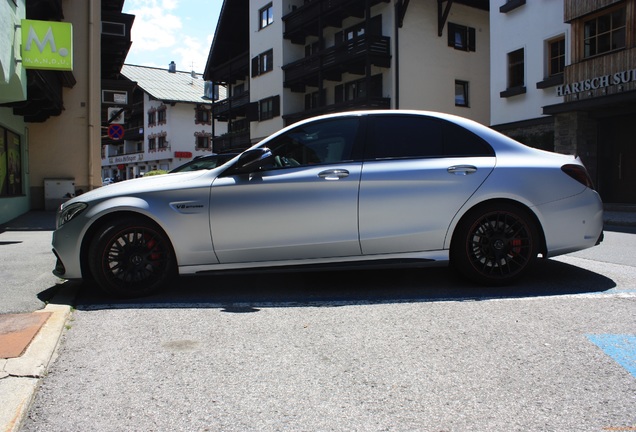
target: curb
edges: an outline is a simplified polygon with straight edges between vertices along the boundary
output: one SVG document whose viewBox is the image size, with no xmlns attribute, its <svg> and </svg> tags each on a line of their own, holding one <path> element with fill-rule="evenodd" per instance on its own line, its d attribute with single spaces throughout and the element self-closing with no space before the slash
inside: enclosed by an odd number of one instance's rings
<svg viewBox="0 0 636 432">
<path fill-rule="evenodd" d="M 27 348 L 23 355 L 17 358 L 5 359 L 0 359 L 0 432 L 18 432 L 23 419 L 27 415 L 40 381 L 45 375 L 56 353 L 66 324 L 71 314 L 72 309 L 71 305 L 79 287 L 78 284 L 65 283 L 45 308 L 34 313 L 42 313 L 49 312 L 51 315 Z"/>
</svg>

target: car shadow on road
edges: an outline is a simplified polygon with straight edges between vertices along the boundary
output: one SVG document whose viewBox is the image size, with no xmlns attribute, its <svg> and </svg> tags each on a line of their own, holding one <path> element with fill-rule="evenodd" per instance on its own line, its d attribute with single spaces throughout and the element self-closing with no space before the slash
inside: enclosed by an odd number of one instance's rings
<svg viewBox="0 0 636 432">
<path fill-rule="evenodd" d="M 118 299 L 104 295 L 93 283 L 83 282 L 73 306 L 81 310 L 132 308 L 218 308 L 226 312 L 239 313 L 255 312 L 262 308 L 281 307 L 335 307 L 348 305 L 409 302 L 478 301 L 494 299 L 521 298 L 598 293 L 604 292 L 616 287 L 616 283 L 608 277 L 562 262 L 542 259 L 525 279 L 511 286 L 499 287 L 473 285 L 462 279 L 448 267 L 371 270 L 349 270 L 335 271 L 238 273 L 179 277 L 165 290 L 150 297 L 131 299 Z"/>
</svg>

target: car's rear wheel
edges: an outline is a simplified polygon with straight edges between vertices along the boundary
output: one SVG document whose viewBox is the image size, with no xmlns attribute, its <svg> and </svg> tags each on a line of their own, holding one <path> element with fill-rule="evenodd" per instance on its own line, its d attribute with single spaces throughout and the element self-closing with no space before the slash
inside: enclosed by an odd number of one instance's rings
<svg viewBox="0 0 636 432">
<path fill-rule="evenodd" d="M 140 218 L 128 217 L 120 220 L 114 220 L 106 224 L 98 231 L 89 248 L 89 265 L 94 279 L 105 292 L 124 297 L 135 297 L 147 295 L 155 292 L 165 285 L 176 273 L 174 253 L 169 240 L 162 230 L 151 223 Z"/>
<path fill-rule="evenodd" d="M 488 285 L 504 285 L 513 282 L 529 270 L 535 262 L 540 248 L 538 231 L 534 219 L 523 208 L 507 203 L 493 203 L 473 209 L 464 216 L 458 225 L 454 235 L 450 253 L 451 264 L 469 279 L 478 283 Z"/>
</svg>

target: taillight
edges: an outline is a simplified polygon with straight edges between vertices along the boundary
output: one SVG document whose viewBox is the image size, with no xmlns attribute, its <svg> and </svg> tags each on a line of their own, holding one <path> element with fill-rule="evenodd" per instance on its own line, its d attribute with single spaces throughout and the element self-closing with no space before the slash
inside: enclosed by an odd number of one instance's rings
<svg viewBox="0 0 636 432">
<path fill-rule="evenodd" d="M 584 166 L 573 164 L 566 164 L 561 167 L 562 171 L 572 178 L 585 186 L 589 188 L 594 189 L 594 185 L 587 171 Z"/>
</svg>

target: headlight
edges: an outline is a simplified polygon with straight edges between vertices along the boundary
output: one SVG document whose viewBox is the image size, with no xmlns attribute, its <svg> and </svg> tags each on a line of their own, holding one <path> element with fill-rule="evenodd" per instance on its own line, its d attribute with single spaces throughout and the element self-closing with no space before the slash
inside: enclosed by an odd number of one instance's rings
<svg viewBox="0 0 636 432">
<path fill-rule="evenodd" d="M 58 212 L 57 216 L 56 227 L 59 228 L 66 223 L 73 219 L 86 209 L 89 206 L 85 203 L 77 202 L 79 203 L 74 203 L 67 206 L 62 206 Z"/>
</svg>

